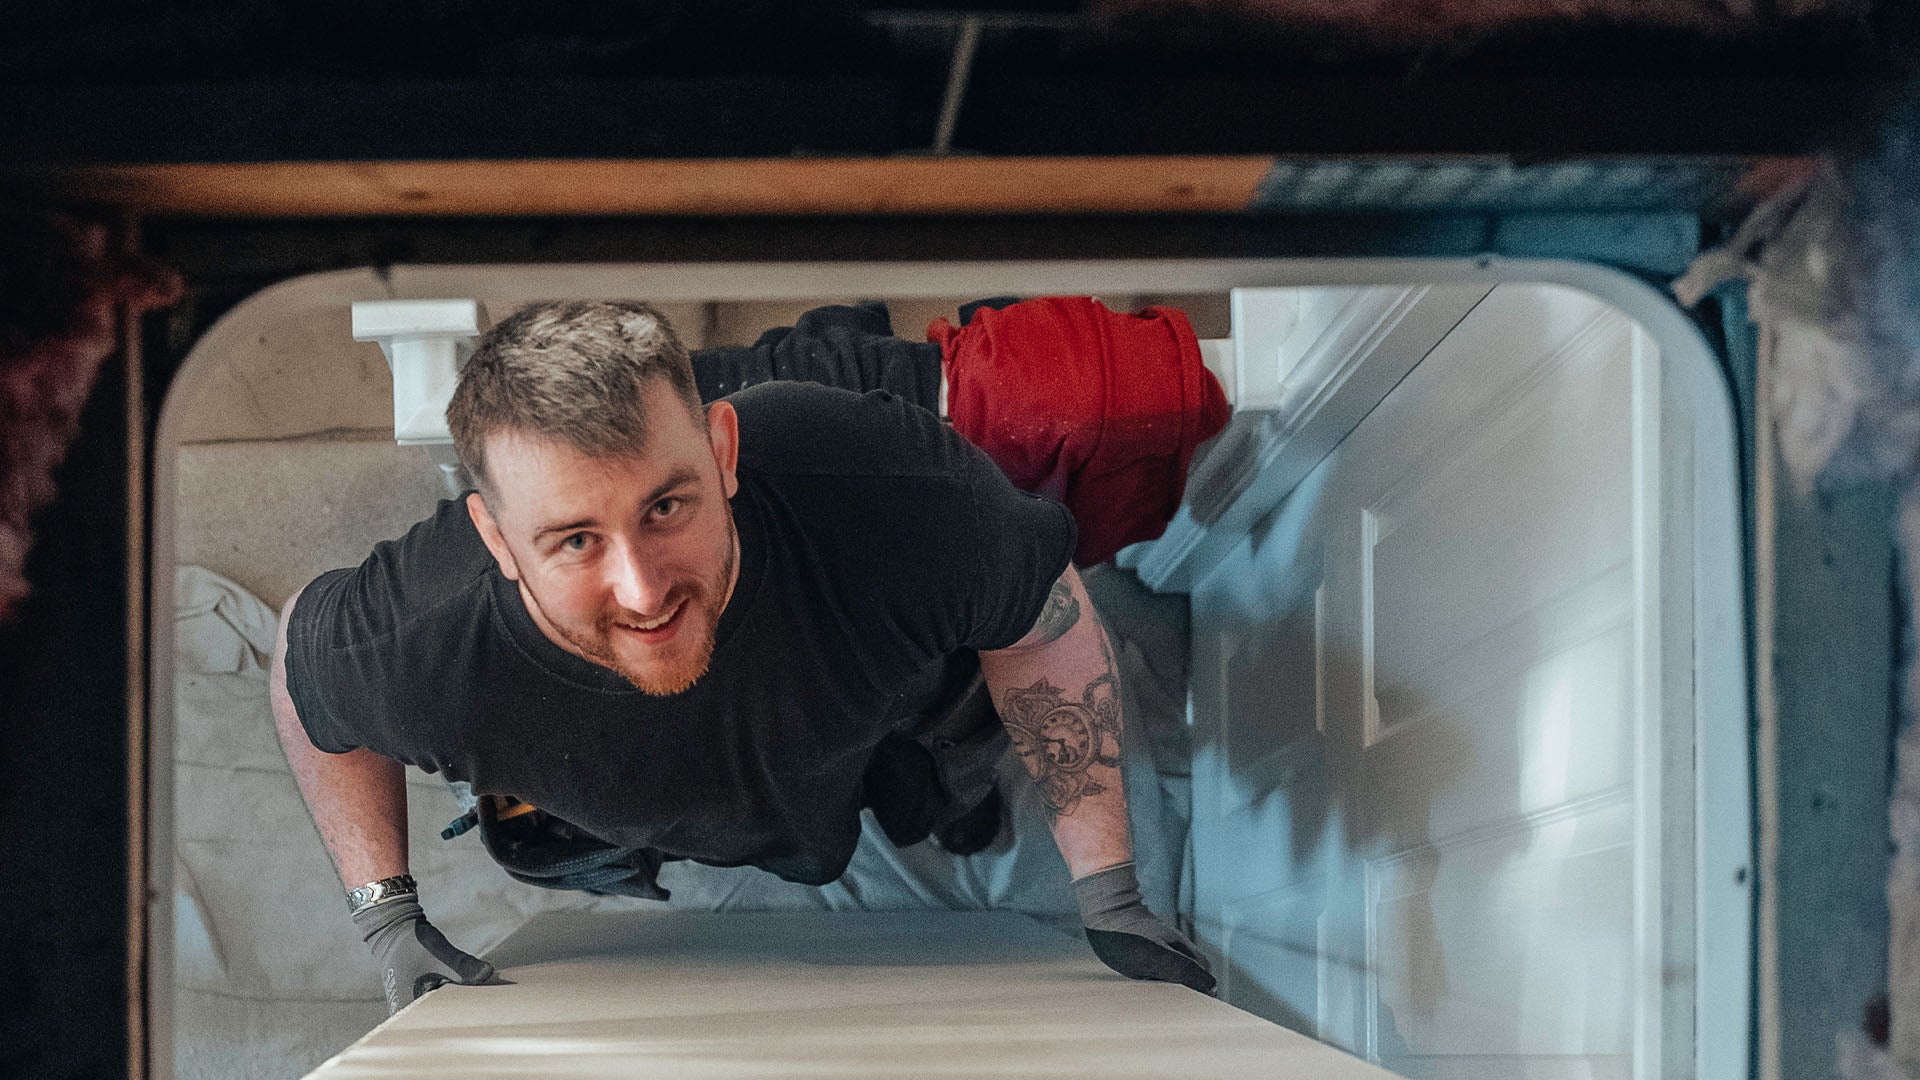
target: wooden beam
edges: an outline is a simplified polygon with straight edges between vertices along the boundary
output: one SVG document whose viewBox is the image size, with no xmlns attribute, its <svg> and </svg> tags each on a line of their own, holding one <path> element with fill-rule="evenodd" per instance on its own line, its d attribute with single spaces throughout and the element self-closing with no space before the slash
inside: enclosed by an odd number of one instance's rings
<svg viewBox="0 0 1920 1080">
<path fill-rule="evenodd" d="M 553 159 L 120 164 L 77 167 L 58 172 L 44 185 L 56 199 L 142 215 L 261 219 L 343 218 L 695 216 L 767 215 L 1214 214 L 1258 210 L 1366 213 L 1484 211 L 1509 207 L 1493 204 L 1438 206 L 1400 202 L 1390 193 L 1327 205 L 1297 202 L 1284 180 L 1301 162 L 1505 164 L 1506 158 L 1486 156 L 1301 158 L 1244 156 L 778 158 L 614 160 Z M 1737 213 L 1810 172 L 1812 158 L 1738 158 L 1738 180 L 1703 187 L 1698 203 L 1681 200 L 1660 208 Z M 1562 209 L 1579 208 L 1583 196 L 1613 203 L 1630 191 L 1568 192 Z"/>
<path fill-rule="evenodd" d="M 804 215 L 1048 213 L 1231 212 L 1245 209 L 1274 159 L 1266 156 L 1078 158 L 864 158 L 673 160 L 503 160 L 312 162 L 99 165 L 65 170 L 51 185 L 62 198 L 152 215 L 264 218 L 407 216 Z"/>
</svg>

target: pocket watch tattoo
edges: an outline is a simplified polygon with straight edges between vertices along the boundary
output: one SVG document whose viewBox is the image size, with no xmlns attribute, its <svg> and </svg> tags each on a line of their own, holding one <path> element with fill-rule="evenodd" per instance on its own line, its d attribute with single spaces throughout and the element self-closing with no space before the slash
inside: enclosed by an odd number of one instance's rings
<svg viewBox="0 0 1920 1080">
<path fill-rule="evenodd" d="M 1120 764 L 1119 749 L 1121 729 L 1117 679 L 1108 673 L 1088 683 L 1078 702 L 1068 700 L 1061 689 L 1042 679 L 1031 686 L 1007 691 L 1000 714 L 1018 754 L 1028 763 L 1052 818 L 1071 813 L 1082 797 L 1102 794 L 1108 789 L 1089 772 L 1096 765 L 1116 767 Z"/>
</svg>

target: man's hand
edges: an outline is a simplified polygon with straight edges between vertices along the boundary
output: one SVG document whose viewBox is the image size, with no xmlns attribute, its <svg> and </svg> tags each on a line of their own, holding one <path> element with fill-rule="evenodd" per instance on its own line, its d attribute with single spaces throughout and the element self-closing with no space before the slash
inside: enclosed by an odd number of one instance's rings
<svg viewBox="0 0 1920 1080">
<path fill-rule="evenodd" d="M 452 946 L 438 929 L 428 922 L 418 901 L 407 897 L 376 904 L 353 915 L 354 922 L 367 942 L 379 967 L 390 1016 L 425 993 L 449 982 L 467 985 L 502 983 L 492 965 Z"/>
<path fill-rule="evenodd" d="M 1190 942 L 1176 931 L 1158 920 L 1144 905 L 1138 887 L 1134 864 L 1129 861 L 1077 879 L 1073 884 L 1087 938 L 1097 956 L 1111 969 L 1130 978 L 1179 983 L 1203 993 L 1211 993 L 1216 983 L 1204 960 Z"/>
</svg>

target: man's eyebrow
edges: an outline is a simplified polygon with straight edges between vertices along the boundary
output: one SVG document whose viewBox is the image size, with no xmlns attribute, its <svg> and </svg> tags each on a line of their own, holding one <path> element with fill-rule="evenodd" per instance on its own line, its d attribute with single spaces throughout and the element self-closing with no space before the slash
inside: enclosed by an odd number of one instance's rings
<svg viewBox="0 0 1920 1080">
<path fill-rule="evenodd" d="M 593 519 L 583 519 L 577 521 L 548 525 L 541 528 L 534 533 L 534 539 L 538 540 L 551 533 L 558 532 L 569 532 L 574 530 L 593 526 L 598 523 Z"/>
<path fill-rule="evenodd" d="M 645 504 L 654 503 L 676 489 L 699 479 L 699 471 L 689 466 L 680 466 L 671 472 L 666 479 L 642 500 Z M 533 536 L 536 541 L 554 532 L 568 532 L 597 525 L 597 520 L 589 518 L 569 522 L 546 525 L 537 530 Z"/>
<path fill-rule="evenodd" d="M 642 500 L 645 504 L 651 504 L 659 500 L 677 488 L 695 482 L 699 479 L 699 471 L 689 466 L 682 465 L 673 470 L 666 479 Z"/>
</svg>

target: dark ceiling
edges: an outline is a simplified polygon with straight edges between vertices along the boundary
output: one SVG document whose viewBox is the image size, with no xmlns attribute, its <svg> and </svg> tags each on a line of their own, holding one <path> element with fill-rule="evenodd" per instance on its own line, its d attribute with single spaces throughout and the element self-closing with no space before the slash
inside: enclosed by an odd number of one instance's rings
<svg viewBox="0 0 1920 1080">
<path fill-rule="evenodd" d="M 710 157 L 918 153 L 933 147 L 960 42 L 973 40 L 949 148 L 980 154 L 1210 154 L 1506 153 L 1524 158 L 1637 153 L 1793 154 L 1812 150 L 1899 55 L 1908 5 L 1854 0 L 1791 18 L 1780 1 L 1706 28 L 1657 20 L 1516 18 L 1435 24 L 1422 36 L 1305 16 L 1311 2 L 1047 3 L 986 5 L 757 0 L 417 0 L 211 0 L 166 6 L 124 0 L 17 0 L 0 43 L 0 143 L 13 155 L 115 161 L 207 161 L 486 157 Z M 1453 0 L 1414 9 L 1471 11 L 1476 0 Z"/>
</svg>

